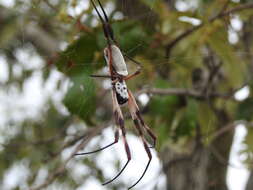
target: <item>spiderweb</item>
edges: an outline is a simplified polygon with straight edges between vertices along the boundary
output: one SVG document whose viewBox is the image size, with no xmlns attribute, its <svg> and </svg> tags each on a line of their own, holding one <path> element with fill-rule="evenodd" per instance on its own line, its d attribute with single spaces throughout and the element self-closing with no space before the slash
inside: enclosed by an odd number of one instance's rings
<svg viewBox="0 0 253 190">
<path fill-rule="evenodd" d="M 110 81 L 106 80 L 97 81 L 87 77 L 91 72 L 107 73 L 102 53 L 105 45 L 101 26 L 94 10 L 89 9 L 88 1 L 66 1 L 56 8 L 57 1 L 10 1 L 6 4 L 0 1 L 1 5 L 6 6 L 11 11 L 17 11 L 15 15 L 22 15 L 21 19 L 13 20 L 21 24 L 20 38 L 0 50 L 0 66 L 1 74 L 0 79 L 2 88 L 0 92 L 1 100 L 1 112 L 0 128 L 2 136 L 0 140 L 0 151 L 4 151 L 9 141 L 15 140 L 13 144 L 16 145 L 20 142 L 25 147 L 41 142 L 42 149 L 49 145 L 51 140 L 59 141 L 55 148 L 42 159 L 33 158 L 36 163 L 54 161 L 57 152 L 62 160 L 66 160 L 77 145 L 70 146 L 58 152 L 62 148 L 59 144 L 69 142 L 79 135 L 84 133 L 94 121 L 86 119 L 95 114 L 100 122 L 107 120 L 112 116 L 106 110 L 111 110 L 110 95 Z M 188 87 L 191 83 L 181 79 L 191 78 L 190 74 L 197 66 L 201 67 L 203 63 L 203 54 L 208 53 L 204 49 L 202 54 L 193 54 L 194 48 L 189 49 L 191 44 L 178 45 L 182 52 L 174 53 L 168 58 L 163 55 L 152 54 L 152 49 L 160 49 L 161 41 L 166 40 L 162 34 L 155 36 L 157 43 L 146 36 L 152 34 L 152 30 L 142 34 L 142 27 L 137 27 L 132 30 L 127 29 L 136 26 L 136 21 L 131 22 L 131 16 L 125 18 L 120 11 L 115 11 L 115 4 L 109 1 L 104 3 L 106 12 L 111 16 L 112 24 L 115 31 L 115 35 L 123 51 L 144 63 L 144 73 L 142 77 L 129 82 L 129 87 L 137 90 L 154 86 L 159 87 L 174 87 L 165 85 L 167 79 L 157 80 L 154 73 L 161 74 L 170 64 L 172 68 L 183 72 L 181 73 L 169 73 L 174 80 L 181 80 L 180 87 Z M 126 158 L 122 141 L 113 147 L 96 155 L 74 158 L 66 165 L 66 175 L 73 180 L 73 184 L 64 181 L 66 176 L 59 180 L 55 180 L 47 189 L 72 189 L 78 187 L 82 189 L 123 189 L 137 179 L 145 166 L 147 158 L 141 142 L 128 127 L 128 138 L 133 158 L 129 166 L 115 183 L 101 188 L 100 181 L 113 177 L 121 167 Z M 25 153 L 20 159 L 12 160 L 3 175 L 4 179 L 0 182 L 6 190 L 18 187 L 24 189 L 29 187 L 29 181 L 33 175 L 34 180 L 32 186 L 36 186 L 45 182 L 51 171 L 49 165 L 39 166 L 35 172 L 30 170 L 29 153 Z M 82 37 L 87 42 L 90 38 L 83 37 L 78 30 L 70 30 L 79 15 L 81 23 L 89 25 L 97 36 L 97 44 L 91 47 L 91 52 L 95 52 L 95 58 L 91 61 L 80 61 L 80 59 L 87 56 L 90 52 L 83 52 L 78 49 L 78 43 L 68 52 L 68 48 Z M 154 157 L 146 175 L 136 189 L 165 189 L 166 178 L 162 171 L 162 165 L 155 150 L 152 150 Z M 62 52 L 60 62 L 53 58 L 58 56 L 47 52 L 43 43 L 39 49 L 31 44 L 38 40 L 33 36 L 36 30 L 29 30 L 28 24 L 41 23 L 46 31 L 59 37 L 57 52 Z M 144 27 L 150 26 L 160 28 L 165 33 L 171 30 L 175 30 L 175 37 L 178 32 L 166 23 L 160 23 L 154 26 L 154 12 L 158 11 L 157 5 L 159 1 L 144 1 L 148 8 L 145 12 L 136 16 L 137 22 L 145 20 Z M 103 130 L 101 135 L 95 136 L 85 148 L 88 152 L 113 141 L 113 121 Z M 232 26 L 229 30 L 229 42 L 237 44 L 238 40 L 238 31 L 240 31 L 240 19 L 235 17 Z M 178 11 L 195 10 L 197 5 L 178 0 L 175 7 Z M 154 97 L 142 92 L 138 97 L 139 102 L 145 109 Z M 197 20 L 193 20 L 189 17 L 179 18 L 186 26 L 198 24 Z M 40 128 L 41 132 L 41 139 L 35 143 L 37 130 L 32 130 L 27 125 Z M 61 13 L 48 22 L 41 17 L 50 18 L 49 14 L 56 15 L 57 11 Z M 242 57 L 248 52 L 244 51 L 236 51 L 236 57 Z M 18 136 L 26 136 L 31 137 L 32 141 L 26 141 L 29 137 L 19 141 Z M 141 54 L 146 51 L 150 52 L 149 60 Z M 247 75 L 244 64 L 239 71 Z M 123 2 L 120 7 L 126 10 L 129 6 Z M 51 31 L 54 22 L 59 31 Z M 100 101 L 95 103 L 95 96 L 103 97 Z M 45 37 L 41 42 L 46 42 L 52 40 Z M 89 124 L 85 125 L 80 118 L 87 120 Z M 40 8 L 46 12 L 46 16 L 39 12 Z M 129 64 L 129 70 L 133 72 L 134 68 Z M 226 56 L 224 52 L 219 53 L 220 57 Z M 22 149 L 18 149 L 18 154 L 22 155 Z M 145 82 L 149 76 L 154 79 Z M 54 114 L 58 121 L 51 119 Z M 60 64 L 64 62 L 68 62 L 64 67 Z M 52 122 L 61 127 L 53 127 Z M 220 104 L 226 106 L 226 100 Z M 72 116 L 73 109 L 77 117 Z M 46 131 L 47 126 L 53 130 Z M 11 181 L 14 175 L 17 180 Z M 193 35 L 193 40 L 199 36 Z M 150 119 L 155 126 L 155 120 Z M 88 93 L 90 97 L 84 98 Z M 129 127 L 131 121 L 127 120 Z M 71 105 L 67 108 L 66 103 Z M 71 88 L 73 94 L 69 93 Z M 164 17 L 169 16 L 164 13 Z M 196 63 L 192 67 L 191 63 Z M 191 53 L 184 54 L 187 51 Z M 27 19 L 32 14 L 31 18 Z"/>
</svg>

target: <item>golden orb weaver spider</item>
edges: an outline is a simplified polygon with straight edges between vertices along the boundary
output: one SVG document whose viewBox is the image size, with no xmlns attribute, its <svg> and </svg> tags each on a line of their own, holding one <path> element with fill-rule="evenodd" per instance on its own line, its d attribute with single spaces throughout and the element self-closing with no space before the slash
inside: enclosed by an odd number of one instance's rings
<svg viewBox="0 0 253 190">
<path fill-rule="evenodd" d="M 107 41 L 107 46 L 104 50 L 104 56 L 107 64 L 109 68 L 109 75 L 90 75 L 93 77 L 103 77 L 111 79 L 112 87 L 112 95 L 113 111 L 115 119 L 116 126 L 117 126 L 114 136 L 115 139 L 113 143 L 94 151 L 82 153 L 78 153 L 75 155 L 83 155 L 95 153 L 105 149 L 117 143 L 119 139 L 119 130 L 121 130 L 125 149 L 127 157 L 127 161 L 123 167 L 115 177 L 108 181 L 102 184 L 104 185 L 108 184 L 117 179 L 127 166 L 131 159 L 131 155 L 128 143 L 126 137 L 126 132 L 124 124 L 124 120 L 122 112 L 120 107 L 128 103 L 128 107 L 134 124 L 140 136 L 149 159 L 144 171 L 139 179 L 132 185 L 128 189 L 132 188 L 139 183 L 144 176 L 149 166 L 152 159 L 152 155 L 149 149 L 155 147 L 156 141 L 156 136 L 151 130 L 144 122 L 135 99 L 131 91 L 127 88 L 126 81 L 134 77 L 140 73 L 141 68 L 140 63 L 127 56 L 122 54 L 117 42 L 116 41 L 107 15 L 100 1 L 97 0 L 104 17 L 102 17 L 97 8 L 93 0 L 90 0 L 99 18 L 102 23 L 104 34 Z M 127 67 L 124 58 L 124 56 L 134 63 L 138 65 L 138 70 L 132 74 L 128 75 Z M 153 144 L 150 148 L 144 136 L 143 130 L 145 130 L 150 137 L 153 139 Z"/>
</svg>

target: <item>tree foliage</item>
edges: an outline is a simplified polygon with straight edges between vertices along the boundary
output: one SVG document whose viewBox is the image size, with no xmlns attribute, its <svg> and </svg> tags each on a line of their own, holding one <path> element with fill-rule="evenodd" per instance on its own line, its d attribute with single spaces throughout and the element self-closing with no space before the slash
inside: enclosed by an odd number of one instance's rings
<svg viewBox="0 0 253 190">
<path fill-rule="evenodd" d="M 252 166 L 252 122 L 253 116 L 252 83 L 253 53 L 252 2 L 245 0 L 240 2 L 225 0 L 206 1 L 160 0 L 121 0 L 117 1 L 106 0 L 102 2 L 108 10 L 115 35 L 123 52 L 142 63 L 142 74 L 128 82 L 128 86 L 135 94 L 145 120 L 158 136 L 158 143 L 156 150 L 163 166 L 162 172 L 167 178 L 167 189 L 177 190 L 188 189 L 228 189 L 226 183 L 226 174 L 229 164 L 229 156 L 235 130 L 239 124 L 243 124 L 247 130 L 242 153 L 245 157 L 244 163 L 250 170 Z M 101 25 L 88 0 L 65 0 L 59 1 L 41 0 L 30 0 L 28 1 L 16 1 L 13 5 L 0 7 L 0 53 L 2 65 L 6 68 L 0 81 L 1 89 L 1 112 L 3 119 L 0 120 L 1 141 L 0 150 L 0 185 L 9 189 L 65 189 L 76 189 L 89 181 L 92 174 L 101 182 L 105 181 L 104 172 L 92 158 L 75 159 L 74 154 L 82 149 L 106 128 L 112 126 L 113 120 L 111 98 L 107 80 L 90 78 L 91 74 L 106 72 L 103 50 L 106 44 Z M 21 183 L 6 187 L 6 176 L 16 165 L 24 167 L 24 179 Z M 108 189 L 119 189 L 129 186 L 128 182 L 122 179 L 108 187 Z M 39 81 L 42 95 L 33 96 L 34 90 L 28 81 L 35 83 L 35 78 Z M 77 166 L 86 166 L 89 172 L 77 177 L 73 173 Z M 134 134 L 132 123 L 126 109 L 124 110 L 128 132 Z M 135 67 L 129 59 L 127 62 L 129 71 L 134 73 Z M 243 99 L 236 97 L 241 89 L 248 94 Z M 36 96 L 41 97 L 40 102 L 31 100 Z M 251 189 L 252 180 L 250 177 L 247 189 Z M 143 102 L 142 96 L 147 97 L 147 103 Z M 117 170 L 120 163 L 115 163 Z"/>
</svg>

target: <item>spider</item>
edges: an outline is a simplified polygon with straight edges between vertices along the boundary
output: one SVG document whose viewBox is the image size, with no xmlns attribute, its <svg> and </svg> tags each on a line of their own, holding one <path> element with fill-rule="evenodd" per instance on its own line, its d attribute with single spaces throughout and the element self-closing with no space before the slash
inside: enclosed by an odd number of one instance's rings
<svg viewBox="0 0 253 190">
<path fill-rule="evenodd" d="M 126 81 L 140 74 L 141 68 L 140 63 L 131 58 L 125 54 L 122 54 L 117 42 L 114 37 L 113 31 L 111 26 L 107 15 L 100 1 L 101 0 L 97 0 L 99 6 L 102 11 L 104 18 L 102 16 L 99 12 L 93 0 L 90 0 L 101 22 L 103 27 L 104 35 L 107 41 L 107 46 L 104 50 L 104 56 L 107 64 L 109 68 L 109 75 L 90 75 L 93 77 L 103 77 L 111 79 L 112 87 L 111 92 L 112 96 L 113 112 L 115 120 L 116 126 L 116 130 L 114 134 L 114 142 L 97 150 L 89 152 L 82 153 L 78 153 L 75 155 L 82 155 L 94 153 L 98 152 L 107 148 L 117 143 L 119 139 L 119 130 L 121 130 L 125 149 L 127 157 L 127 161 L 123 167 L 115 177 L 101 185 L 105 185 L 110 183 L 120 176 L 120 175 L 124 170 L 127 166 L 131 159 L 131 155 L 129 146 L 126 137 L 126 132 L 124 124 L 124 120 L 122 112 L 120 107 L 127 104 L 134 124 L 140 136 L 149 159 L 144 171 L 139 179 L 132 185 L 128 189 L 132 188 L 139 183 L 144 176 L 149 166 L 152 159 L 152 155 L 150 149 L 151 148 L 155 147 L 156 141 L 156 137 L 149 127 L 145 124 L 143 119 L 140 113 L 138 106 L 134 97 L 131 91 L 127 88 Z M 134 63 L 138 65 L 138 69 L 133 74 L 128 74 L 127 67 L 124 58 L 124 56 Z M 150 137 L 151 137 L 153 141 L 153 145 L 149 147 L 147 141 L 145 140 L 143 130 L 145 130 Z"/>
</svg>

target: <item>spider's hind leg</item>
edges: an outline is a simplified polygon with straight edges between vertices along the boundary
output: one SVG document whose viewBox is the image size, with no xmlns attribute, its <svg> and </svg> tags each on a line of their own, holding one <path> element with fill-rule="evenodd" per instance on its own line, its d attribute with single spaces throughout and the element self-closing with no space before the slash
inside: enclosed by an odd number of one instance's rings
<svg viewBox="0 0 253 190">
<path fill-rule="evenodd" d="M 130 102 L 129 103 L 131 115 L 134 115 L 135 118 L 138 119 L 141 125 L 142 126 L 143 126 L 147 133 L 152 139 L 153 141 L 153 145 L 150 147 L 148 148 L 154 148 L 156 145 L 156 141 L 157 137 L 156 136 L 152 131 L 145 123 L 140 113 L 138 106 L 134 97 L 131 91 L 129 90 L 128 89 L 129 98 Z"/>
<path fill-rule="evenodd" d="M 143 118 L 141 116 L 140 111 L 137 111 L 136 114 L 138 118 L 139 119 L 141 124 L 145 129 L 149 135 L 153 140 L 153 145 L 150 147 L 148 148 L 155 148 L 156 144 L 157 137 L 156 136 L 153 132 L 144 122 Z"/>
<path fill-rule="evenodd" d="M 137 112 L 138 108 L 134 98 L 129 90 L 129 101 L 128 103 L 131 116 L 135 126 L 140 136 L 144 146 L 144 148 L 149 158 L 149 160 L 146 166 L 144 171 L 139 179 L 131 186 L 127 189 L 131 189 L 132 188 L 139 183 L 144 176 L 149 166 L 152 159 L 152 155 L 147 143 L 144 137 L 143 131 L 140 124 L 141 124 L 141 122 L 138 116 L 137 117 Z"/>
<path fill-rule="evenodd" d="M 119 130 L 117 127 L 114 135 L 115 140 L 113 140 L 115 141 L 99 149 L 93 151 L 80 153 L 76 153 L 75 155 L 85 155 L 89 154 L 96 153 L 110 147 L 118 142 L 119 138 Z"/>
<path fill-rule="evenodd" d="M 124 170 L 130 161 L 131 159 L 131 155 L 128 143 L 126 137 L 126 131 L 125 129 L 123 116 L 121 110 L 117 101 L 116 94 L 115 90 L 113 88 L 112 92 L 113 108 L 115 120 L 117 126 L 119 126 L 122 132 L 123 141 L 124 143 L 125 149 L 127 156 L 127 161 L 123 167 L 120 171 L 115 177 L 108 181 L 102 184 L 103 185 L 109 184 L 110 183 L 120 176 L 120 175 Z"/>
</svg>

